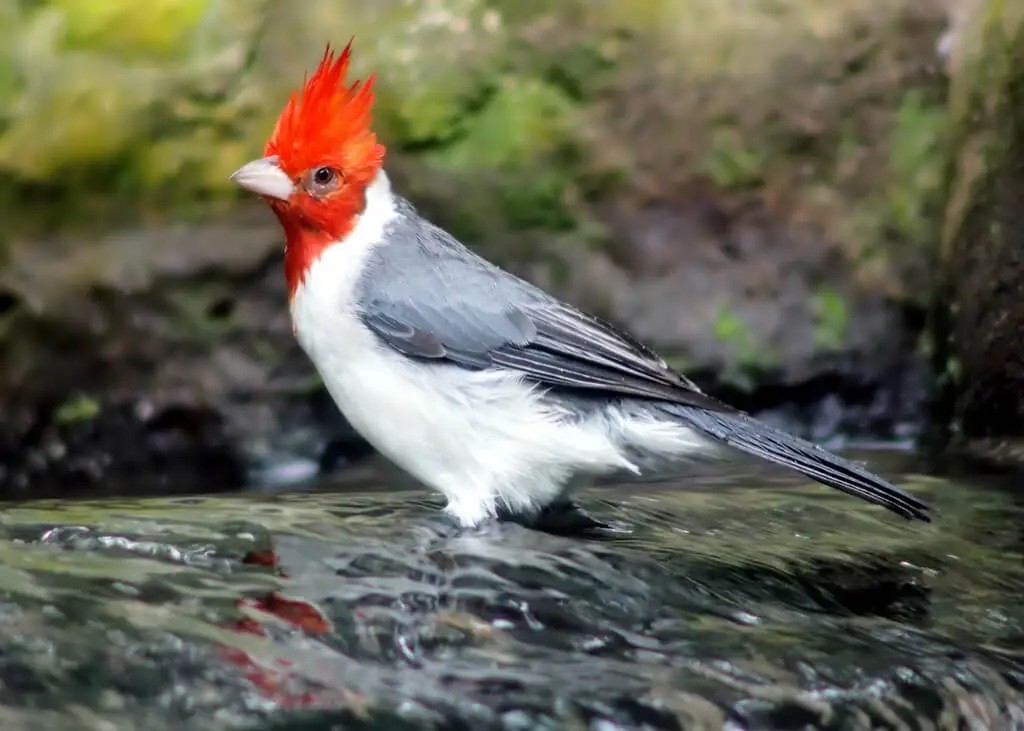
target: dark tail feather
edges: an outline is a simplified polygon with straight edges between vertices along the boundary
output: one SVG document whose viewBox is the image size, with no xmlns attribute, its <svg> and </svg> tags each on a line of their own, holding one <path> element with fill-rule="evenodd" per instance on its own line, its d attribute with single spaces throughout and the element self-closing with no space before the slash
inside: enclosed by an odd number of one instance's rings
<svg viewBox="0 0 1024 731">
<path fill-rule="evenodd" d="M 779 465 L 791 468 L 821 483 L 886 508 L 906 518 L 930 522 L 930 505 L 853 463 L 837 456 L 816 445 L 773 428 L 745 414 L 716 412 L 690 407 L 674 407 L 673 411 L 702 433 L 741 451 Z"/>
</svg>

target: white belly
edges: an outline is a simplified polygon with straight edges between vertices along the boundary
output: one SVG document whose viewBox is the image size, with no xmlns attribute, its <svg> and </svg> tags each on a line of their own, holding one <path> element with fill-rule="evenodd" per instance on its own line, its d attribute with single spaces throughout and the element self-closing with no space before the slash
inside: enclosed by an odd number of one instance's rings
<svg viewBox="0 0 1024 731">
<path fill-rule="evenodd" d="M 382 344 L 359 320 L 353 295 L 369 251 L 378 246 L 388 221 L 395 215 L 386 178 L 381 172 L 367 193 L 367 208 L 352 233 L 344 240 L 327 248 L 311 267 L 291 300 L 291 313 L 299 342 L 316 366 L 334 400 L 354 428 L 383 455 L 448 498 L 448 509 L 463 525 L 477 524 L 503 506 L 514 512 L 533 512 L 557 498 L 575 475 L 637 469 L 625 454 L 650 440 L 656 449 L 683 452 L 694 446 L 691 432 L 676 424 L 604 410 L 585 419 L 567 412 L 508 371 L 472 371 L 445 364 L 412 360 Z"/>
<path fill-rule="evenodd" d="M 382 345 L 353 316 L 336 311 L 330 322 L 320 318 L 317 328 L 298 327 L 300 342 L 316 365 L 332 397 L 353 427 L 384 456 L 448 498 L 448 510 L 465 524 L 476 524 L 503 506 L 515 512 L 533 512 L 558 497 L 571 478 L 579 472 L 600 473 L 629 466 L 604 426 L 575 419 L 539 398 L 538 394 L 514 375 L 493 371 L 468 371 L 447 365 L 412 361 Z M 305 303 L 296 299 L 300 313 Z"/>
</svg>

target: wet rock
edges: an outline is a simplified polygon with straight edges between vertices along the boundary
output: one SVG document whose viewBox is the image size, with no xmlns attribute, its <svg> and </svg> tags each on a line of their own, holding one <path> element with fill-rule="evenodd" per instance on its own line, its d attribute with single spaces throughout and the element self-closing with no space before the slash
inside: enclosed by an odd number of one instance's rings
<svg viewBox="0 0 1024 731">
<path fill-rule="evenodd" d="M 955 158 L 951 167 L 948 208 L 943 233 L 942 259 L 935 307 L 936 369 L 943 387 L 942 420 L 954 428 L 967 450 L 996 461 L 1021 464 L 1019 441 L 1024 434 L 1024 372 L 1021 345 L 1024 340 L 1024 305 L 1020 302 L 1024 284 L 1024 218 L 1021 214 L 1024 192 L 1024 8 L 1018 4 L 979 2 L 960 32 L 954 56 L 951 101 Z"/>
<path fill-rule="evenodd" d="M 0 499 L 30 499 L 84 495 L 110 495 L 181 494 L 234 490 L 246 483 L 245 461 L 236 444 L 226 437 L 223 418 L 217 412 L 193 406 L 170 407 L 155 411 L 148 403 L 91 408 L 84 401 L 75 406 L 40 412 L 26 430 L 19 433 L 6 426 L 0 429 Z"/>
<path fill-rule="evenodd" d="M 937 528 L 914 527 L 837 492 L 822 492 L 784 474 L 776 481 L 749 473 L 711 482 L 613 486 L 580 492 L 583 508 L 637 526 L 634 532 L 597 540 L 557 537 L 505 523 L 458 531 L 415 493 L 375 490 L 383 478 L 339 477 L 330 494 L 167 500 L 52 501 L 3 507 L 0 537 L 3 595 L 0 606 L 0 717 L 3 728 L 80 728 L 88 717 L 96 728 L 194 729 L 257 728 L 721 728 L 726 722 L 768 728 L 1013 728 L 1022 702 L 1020 643 L 1024 506 L 1012 493 L 977 475 L 921 476 L 917 465 L 897 460 L 886 471 L 946 508 Z"/>
</svg>

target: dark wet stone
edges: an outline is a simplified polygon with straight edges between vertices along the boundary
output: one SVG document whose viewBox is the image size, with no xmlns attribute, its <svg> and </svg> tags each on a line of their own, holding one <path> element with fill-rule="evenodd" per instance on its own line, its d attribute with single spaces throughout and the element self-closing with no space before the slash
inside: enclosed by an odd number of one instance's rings
<svg viewBox="0 0 1024 731">
<path fill-rule="evenodd" d="M 236 490 L 247 484 L 246 461 L 226 432 L 223 418 L 213 410 L 184 406 L 172 406 L 153 412 L 144 404 L 97 406 L 95 414 L 61 424 L 57 409 L 40 409 L 32 423 L 18 434 L 0 424 L 0 499 L 18 499 L 84 495 L 133 495 L 206 492 Z"/>
</svg>

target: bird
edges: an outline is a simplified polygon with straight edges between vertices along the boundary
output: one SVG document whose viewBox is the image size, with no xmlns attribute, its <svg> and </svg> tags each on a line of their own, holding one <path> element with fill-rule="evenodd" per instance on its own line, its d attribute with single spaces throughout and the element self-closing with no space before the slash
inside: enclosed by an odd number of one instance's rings
<svg viewBox="0 0 1024 731">
<path fill-rule="evenodd" d="M 489 262 L 419 214 L 415 206 L 393 189 L 384 167 L 385 149 L 371 127 L 375 76 L 348 83 L 352 39 L 339 54 L 328 44 L 316 69 L 286 101 L 260 157 L 243 165 L 229 177 L 238 187 L 262 197 L 278 220 L 285 237 L 284 272 L 293 331 L 345 419 L 377 452 L 446 499 L 443 511 L 465 528 L 507 517 L 527 519 L 568 500 L 577 486 L 604 477 L 651 479 L 676 475 L 692 460 L 744 453 L 792 470 L 823 484 L 888 509 L 908 519 L 930 521 L 930 505 L 853 462 L 763 422 L 711 396 L 635 338 Z"/>
</svg>

